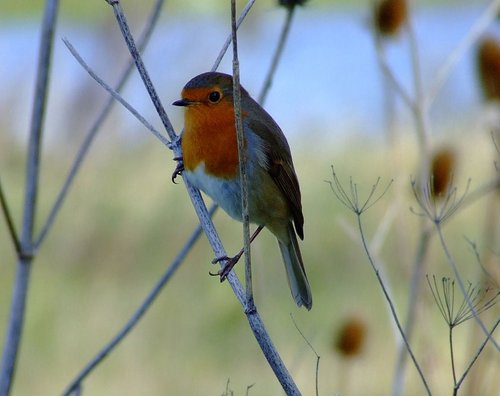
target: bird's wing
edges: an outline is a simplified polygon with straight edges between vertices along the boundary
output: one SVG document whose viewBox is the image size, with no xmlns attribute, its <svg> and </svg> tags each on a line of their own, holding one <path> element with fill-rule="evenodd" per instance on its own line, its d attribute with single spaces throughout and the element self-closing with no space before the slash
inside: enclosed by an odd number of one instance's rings
<svg viewBox="0 0 500 396">
<path fill-rule="evenodd" d="M 268 172 L 285 197 L 289 205 L 292 215 L 298 236 L 303 240 L 303 226 L 304 220 L 302 212 L 300 189 L 293 165 L 290 149 L 287 141 L 283 133 L 271 116 L 266 113 L 266 117 L 262 117 L 258 120 L 254 118 L 249 122 L 249 126 L 252 130 L 261 140 L 261 144 L 257 144 L 257 155 L 260 163 Z"/>
</svg>

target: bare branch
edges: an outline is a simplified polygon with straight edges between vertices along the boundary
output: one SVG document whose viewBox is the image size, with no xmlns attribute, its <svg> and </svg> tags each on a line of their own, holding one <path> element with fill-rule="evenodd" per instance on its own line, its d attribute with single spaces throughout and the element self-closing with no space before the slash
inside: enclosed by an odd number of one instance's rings
<svg viewBox="0 0 500 396">
<path fill-rule="evenodd" d="M 155 108 L 167 132 L 171 141 L 177 140 L 177 136 L 165 110 L 151 80 L 139 53 L 132 35 L 131 35 L 125 15 L 119 1 L 117 0 L 106 0 L 112 7 L 119 26 L 123 36 L 127 44 L 128 48 L 146 88 Z"/>
<path fill-rule="evenodd" d="M 215 61 L 211 71 L 216 71 L 218 68 L 232 40 L 232 31 L 230 32 L 224 44 Z M 249 0 L 240 15 L 238 19 L 236 25 L 237 30 L 245 18 L 255 2 L 255 0 Z"/>
<path fill-rule="evenodd" d="M 21 255 L 21 246 L 18 234 L 16 230 L 14 222 L 12 218 L 11 212 L 8 205 L 6 197 L 3 191 L 1 180 L 0 181 L 0 204 L 6 220 L 10 236 L 15 249 L 19 258 Z"/>
<path fill-rule="evenodd" d="M 271 87 L 273 78 L 282 55 L 285 44 L 288 37 L 293 16 L 296 6 L 286 7 L 287 13 L 286 18 L 279 38 L 277 47 L 274 54 L 271 65 L 269 69 L 263 84 L 262 90 L 258 98 L 259 104 L 264 102 Z"/>
<path fill-rule="evenodd" d="M 304 340 L 308 346 L 316 356 L 315 382 L 315 396 L 319 396 L 319 372 L 320 356 L 312 345 L 311 343 L 303 333 L 296 322 L 294 317 L 292 313 L 290 313 L 290 316 L 295 327 Z"/>
<path fill-rule="evenodd" d="M 63 39 L 64 44 L 66 45 L 68 49 L 75 58 L 80 64 L 96 82 L 104 88 L 110 95 L 127 109 L 131 114 L 135 116 L 137 120 L 143 124 L 155 137 L 168 147 L 170 147 L 170 141 L 160 133 L 131 105 L 116 91 L 101 79 L 86 63 L 76 50 L 67 39 Z"/>
<path fill-rule="evenodd" d="M 500 319 L 497 319 L 497 320 L 481 345 L 478 349 L 477 352 L 468 365 L 461 377 L 456 383 L 454 388 L 455 392 L 457 391 L 466 377 L 472 367 L 475 363 L 482 352 L 487 343 L 492 337 L 493 334 L 500 323 Z"/>
<path fill-rule="evenodd" d="M 33 232 L 36 212 L 39 178 L 42 134 L 47 101 L 48 87 L 53 45 L 53 39 L 59 5 L 59 0 L 48 0 L 45 6 L 44 15 L 41 29 L 40 50 L 39 54 L 32 116 L 31 120 L 26 172 L 26 179 L 23 220 L 20 243 L 21 247 L 21 254 L 17 264 L 14 286 L 0 369 L 0 395 L 5 396 L 9 395 L 14 375 L 22 333 L 33 252 Z"/>
<path fill-rule="evenodd" d="M 236 19 L 236 5 L 235 0 L 231 0 L 231 20 L 232 32 L 233 54 L 233 100 L 237 141 L 238 153 L 239 171 L 241 183 L 241 197 L 243 228 L 243 245 L 245 260 L 246 310 L 254 310 L 254 303 L 252 285 L 251 262 L 251 254 L 248 203 L 248 186 L 247 163 L 247 156 L 245 148 L 245 140 L 242 122 L 241 95 L 240 84 Z"/>
</svg>

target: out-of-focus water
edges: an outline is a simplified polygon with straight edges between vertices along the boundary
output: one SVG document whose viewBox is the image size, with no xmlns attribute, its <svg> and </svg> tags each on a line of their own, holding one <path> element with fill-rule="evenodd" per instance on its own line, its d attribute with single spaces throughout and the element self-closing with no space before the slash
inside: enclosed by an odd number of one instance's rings
<svg viewBox="0 0 500 396">
<path fill-rule="evenodd" d="M 368 12 L 364 10 L 337 11 L 324 9 L 320 12 L 311 6 L 297 11 L 286 47 L 265 106 L 289 136 L 311 132 L 338 135 L 356 132 L 380 135 L 384 126 L 384 116 L 381 74 L 377 66 L 373 42 L 368 24 Z M 87 75 L 64 47 L 61 38 L 67 37 L 87 61 L 107 81 L 113 84 L 127 56 L 125 47 L 114 21 L 110 20 L 101 26 L 78 25 L 62 20 L 57 28 L 49 111 L 47 121 L 49 140 L 54 142 L 80 128 L 94 119 L 96 109 L 106 95 Z M 194 75 L 210 69 L 229 30 L 228 21 L 213 15 L 171 16 L 166 13 L 145 54 L 145 62 L 176 127 L 181 127 L 180 110 L 169 105 L 177 98 L 184 83 Z M 22 137 L 26 135 L 30 118 L 39 33 L 38 20 L 4 20 L 0 28 L 0 126 Z M 431 7 L 415 10 L 414 21 L 422 68 L 424 87 L 429 88 L 438 68 L 466 33 L 483 10 L 477 6 Z M 238 34 L 242 84 L 256 97 L 270 63 L 284 17 L 284 10 L 273 10 L 268 13 L 250 16 Z M 480 95 L 475 74 L 474 47 L 467 52 L 451 73 L 432 110 L 433 121 L 460 125 L 465 118 L 473 116 L 480 105 Z M 408 89 L 412 91 L 412 75 L 407 38 L 402 35 L 387 44 L 387 53 L 397 75 Z M 156 124 L 160 125 L 139 79 L 134 75 L 123 95 Z M 144 130 L 120 108 L 115 114 L 126 137 L 132 141 L 144 138 Z M 228 53 L 220 67 L 220 71 L 230 72 L 232 54 Z"/>
</svg>

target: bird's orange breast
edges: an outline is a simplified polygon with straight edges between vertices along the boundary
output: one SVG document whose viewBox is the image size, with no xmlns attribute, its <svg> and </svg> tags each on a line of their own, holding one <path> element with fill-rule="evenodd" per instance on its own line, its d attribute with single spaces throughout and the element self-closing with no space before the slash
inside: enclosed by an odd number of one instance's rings
<svg viewBox="0 0 500 396">
<path fill-rule="evenodd" d="M 228 179 L 236 177 L 238 170 L 238 153 L 234 114 L 231 102 L 220 102 L 215 107 L 205 103 L 199 103 L 186 108 L 185 117 L 185 126 L 182 138 L 183 157 L 184 167 L 193 172 L 200 163 L 205 163 L 205 171 L 213 176 Z"/>
</svg>

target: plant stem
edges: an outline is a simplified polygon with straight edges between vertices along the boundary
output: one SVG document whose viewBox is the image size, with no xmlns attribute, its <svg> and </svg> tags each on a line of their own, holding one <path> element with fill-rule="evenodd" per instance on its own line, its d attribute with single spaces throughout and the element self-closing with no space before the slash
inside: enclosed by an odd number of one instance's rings
<svg viewBox="0 0 500 396">
<path fill-rule="evenodd" d="M 456 387 L 457 381 L 456 377 L 455 362 L 454 352 L 453 343 L 453 330 L 454 326 L 450 324 L 449 329 L 449 336 L 450 354 L 451 364 L 453 379 L 454 389 L 454 393 L 452 394 L 456 395 L 456 391 L 457 391 Z"/>
<path fill-rule="evenodd" d="M 385 298 L 389 306 L 394 320 L 408 352 L 420 376 L 422 382 L 426 391 L 429 396 L 432 394 L 428 386 L 427 382 L 423 373 L 413 353 L 412 349 L 404 332 L 400 322 L 393 303 L 390 297 L 383 281 L 369 251 L 366 241 L 361 220 L 361 214 L 358 213 L 357 216 L 358 223 L 358 227 L 360 231 L 363 247 L 366 253 L 371 266 L 374 271 L 382 290 Z"/>
<path fill-rule="evenodd" d="M 40 167 L 40 159 L 43 125 L 46 108 L 54 32 L 56 23 L 59 0 L 47 0 L 45 7 L 42 24 L 39 56 L 32 114 L 28 147 L 23 219 L 20 243 L 21 249 L 17 265 L 11 304 L 0 371 L 0 396 L 6 396 L 10 394 L 14 377 L 23 328 L 31 265 L 33 258 L 33 232 L 35 219 Z"/>
<path fill-rule="evenodd" d="M 408 340 L 411 340 L 415 326 L 415 322 L 419 298 L 427 254 L 429 249 L 429 243 L 431 235 L 431 229 L 427 228 L 422 220 L 421 225 L 422 229 L 420 235 L 419 245 L 417 251 L 416 257 L 412 267 L 411 283 L 408 298 L 407 317 L 404 326 L 404 331 Z M 392 394 L 394 396 L 402 394 L 405 376 L 406 361 L 406 348 L 404 344 L 400 342 L 398 349 L 397 361 L 394 378 Z"/>
<path fill-rule="evenodd" d="M 232 32 L 233 54 L 233 99 L 235 124 L 237 139 L 238 157 L 240 178 L 241 190 L 241 200 L 243 227 L 243 243 L 245 262 L 246 307 L 247 311 L 254 309 L 254 303 L 252 285 L 251 260 L 249 219 L 248 204 L 248 192 L 247 157 L 245 146 L 245 140 L 242 122 L 241 97 L 239 69 L 238 49 L 237 40 L 236 11 L 236 4 L 235 0 L 230 0 L 231 6 L 231 20 Z"/>
</svg>

